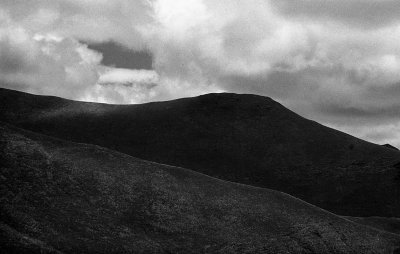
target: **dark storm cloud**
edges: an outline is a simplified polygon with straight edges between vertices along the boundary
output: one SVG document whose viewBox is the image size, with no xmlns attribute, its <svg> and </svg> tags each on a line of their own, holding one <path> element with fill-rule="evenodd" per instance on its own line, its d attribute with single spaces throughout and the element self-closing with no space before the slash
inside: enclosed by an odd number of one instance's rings
<svg viewBox="0 0 400 254">
<path fill-rule="evenodd" d="M 377 106 L 368 108 L 359 108 L 352 106 L 348 107 L 345 105 L 334 105 L 336 104 L 331 105 L 327 104 L 327 105 L 319 105 L 319 111 L 324 114 L 337 117 L 344 118 L 353 118 L 364 119 L 367 121 L 372 121 L 369 119 L 373 119 L 379 121 L 383 121 L 392 119 L 400 115 L 400 108 L 398 105 L 389 107 L 381 107 Z"/>
<path fill-rule="evenodd" d="M 88 47 L 99 52 L 103 54 L 102 64 L 109 66 L 113 66 L 117 68 L 139 69 L 152 70 L 152 56 L 150 52 L 146 51 L 135 51 L 127 48 L 115 42 L 109 41 L 110 42 L 98 43 L 89 43 Z"/>
</svg>

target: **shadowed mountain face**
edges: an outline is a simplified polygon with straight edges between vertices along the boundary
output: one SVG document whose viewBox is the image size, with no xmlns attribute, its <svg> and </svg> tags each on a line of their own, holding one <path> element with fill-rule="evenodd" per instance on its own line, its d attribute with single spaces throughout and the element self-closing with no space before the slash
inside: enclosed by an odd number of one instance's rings
<svg viewBox="0 0 400 254">
<path fill-rule="evenodd" d="M 185 169 L 148 162 L 97 146 L 71 143 L 25 131 L 0 123 L 0 176 L 1 188 L 0 211 L 0 229 L 2 253 L 393 253 L 400 244 L 400 237 L 360 225 L 332 214 L 288 195 L 275 191 L 222 181 Z"/>
<path fill-rule="evenodd" d="M 96 144 L 144 159 L 166 164 L 189 168 L 221 179 L 284 191 L 318 206 L 341 215 L 400 217 L 400 151 L 369 143 L 303 118 L 285 108 L 269 98 L 252 95 L 222 94 L 213 94 L 178 100 L 138 105 L 111 105 L 70 101 L 54 97 L 37 96 L 1 89 L 0 94 L 0 120 L 22 128 L 77 142 Z"/>
</svg>

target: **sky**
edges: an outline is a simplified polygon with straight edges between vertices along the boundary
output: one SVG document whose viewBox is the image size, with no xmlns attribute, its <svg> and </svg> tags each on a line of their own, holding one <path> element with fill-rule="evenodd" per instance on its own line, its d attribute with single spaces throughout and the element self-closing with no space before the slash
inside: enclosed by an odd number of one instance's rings
<svg viewBox="0 0 400 254">
<path fill-rule="evenodd" d="M 0 86 L 8 88 L 38 94 L 53 95 L 76 100 L 125 104 L 165 100 L 216 92 L 252 93 L 271 97 L 302 116 L 375 143 L 389 143 L 400 148 L 400 14 L 400 3 L 396 0 L 168 0 L 0 0 Z"/>
</svg>

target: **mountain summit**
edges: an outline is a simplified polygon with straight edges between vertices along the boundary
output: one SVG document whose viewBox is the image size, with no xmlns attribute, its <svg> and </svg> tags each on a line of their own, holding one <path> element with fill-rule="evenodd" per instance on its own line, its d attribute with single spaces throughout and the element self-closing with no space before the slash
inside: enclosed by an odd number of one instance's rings
<svg viewBox="0 0 400 254">
<path fill-rule="evenodd" d="M 22 128 L 71 141 L 98 145 L 146 160 L 188 168 L 220 179 L 283 191 L 318 206 L 341 215 L 358 216 L 400 216 L 400 170 L 397 166 L 400 161 L 400 152 L 392 149 L 367 142 L 301 117 L 270 98 L 260 96 L 243 94 L 210 94 L 197 97 L 135 105 L 112 105 L 72 101 L 54 97 L 32 95 L 4 89 L 0 89 L 0 98 L 2 104 L 0 110 L 0 120 Z"/>
</svg>

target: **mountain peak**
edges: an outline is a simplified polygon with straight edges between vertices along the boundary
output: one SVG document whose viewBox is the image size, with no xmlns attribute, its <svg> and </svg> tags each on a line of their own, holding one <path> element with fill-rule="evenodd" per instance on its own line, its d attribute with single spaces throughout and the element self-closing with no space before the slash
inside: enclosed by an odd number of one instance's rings
<svg viewBox="0 0 400 254">
<path fill-rule="evenodd" d="M 92 103 L 85 103 L 17 93 L 10 99 L 5 92 L 0 90 L 0 99 L 4 98 L 8 101 L 0 108 L 0 120 L 22 128 L 71 141 L 98 145 L 146 160 L 187 168 L 215 177 L 230 181 L 283 191 L 318 206 L 336 213 L 353 216 L 400 216 L 400 203 L 397 202 L 397 172 L 395 166 L 400 160 L 398 151 L 367 142 L 301 117 L 270 98 L 256 95 L 227 93 L 206 94 L 196 97 L 136 105 L 108 105 Z"/>
</svg>

